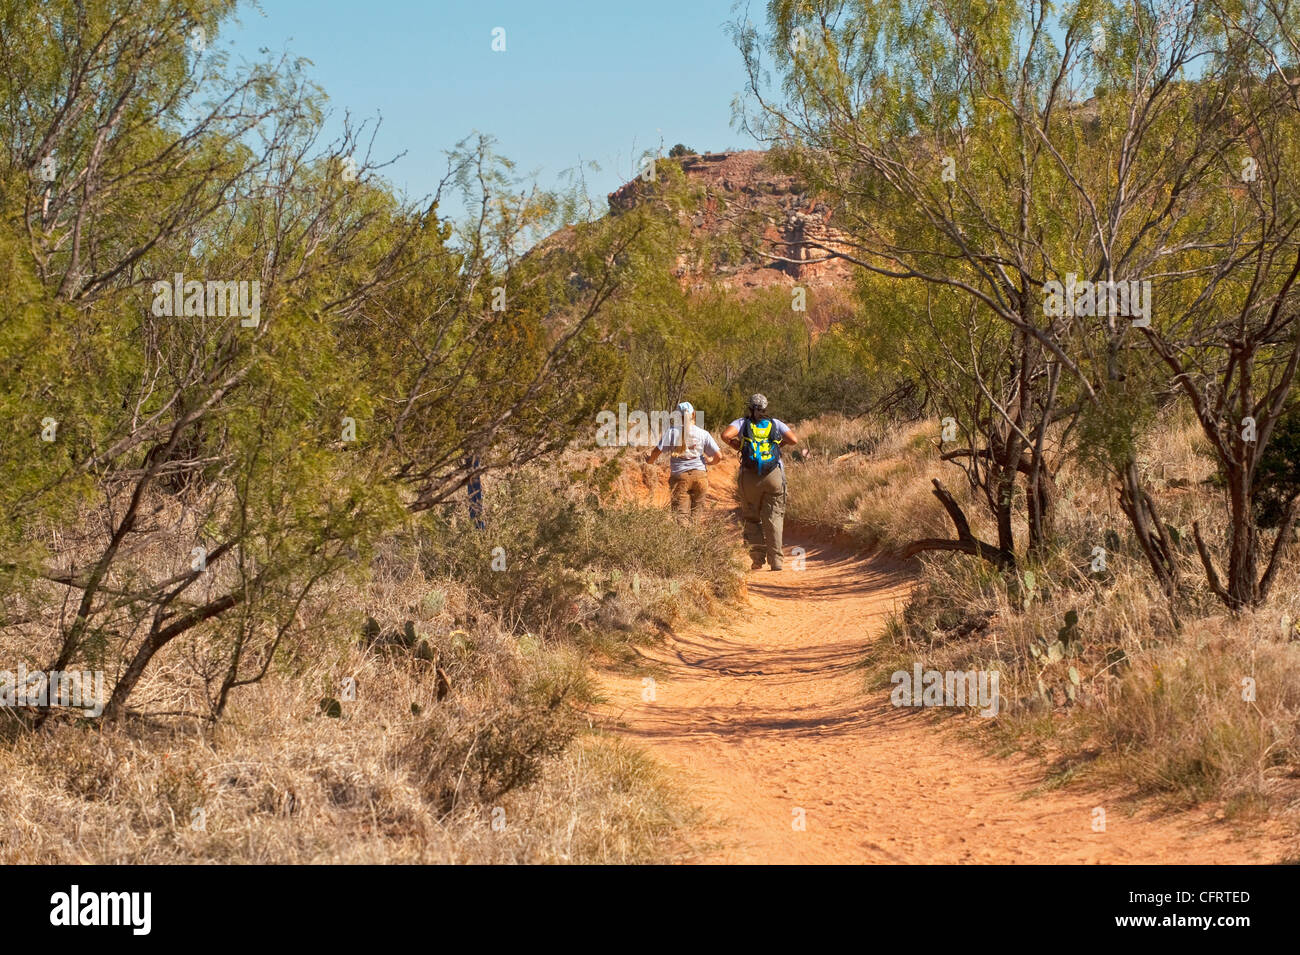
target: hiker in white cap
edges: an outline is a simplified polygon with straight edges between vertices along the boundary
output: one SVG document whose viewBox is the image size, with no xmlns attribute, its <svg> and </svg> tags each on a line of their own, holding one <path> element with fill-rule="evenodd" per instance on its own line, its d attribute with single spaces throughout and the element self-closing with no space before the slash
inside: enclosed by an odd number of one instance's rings
<svg viewBox="0 0 1300 955">
<path fill-rule="evenodd" d="M 670 470 L 669 482 L 671 506 L 681 521 L 696 521 L 703 511 L 708 485 L 706 464 L 715 464 L 721 457 L 720 448 L 710 433 L 695 425 L 695 409 L 690 402 L 683 401 L 677 407 L 681 425 L 670 427 L 663 435 L 658 445 L 648 455 L 647 462 L 653 464 L 664 451 L 669 452 Z"/>
</svg>

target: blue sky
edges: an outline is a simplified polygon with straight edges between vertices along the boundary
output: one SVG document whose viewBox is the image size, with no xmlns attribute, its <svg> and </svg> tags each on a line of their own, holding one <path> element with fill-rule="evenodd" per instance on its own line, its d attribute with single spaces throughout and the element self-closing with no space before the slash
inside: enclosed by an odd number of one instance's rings
<svg viewBox="0 0 1300 955">
<path fill-rule="evenodd" d="M 499 151 L 546 187 L 558 183 L 560 171 L 594 160 L 602 169 L 588 176 L 589 192 L 599 199 L 632 176 L 643 151 L 682 142 L 699 150 L 757 147 L 753 140 L 731 126 L 731 103 L 744 81 L 741 59 L 724 26 L 733 19 L 732 0 L 557 0 L 458 2 L 447 0 L 375 0 L 365 3 L 324 0 L 261 0 L 261 8 L 243 7 L 239 25 L 225 32 L 237 57 L 255 58 L 259 48 L 305 56 L 315 64 L 309 72 L 329 95 L 335 124 L 347 109 L 356 118 L 383 117 L 375 157 L 407 154 L 383 174 L 393 185 L 415 199 L 432 191 L 445 165 L 444 151 L 476 130 L 496 137 Z M 506 52 L 492 51 L 493 29 L 504 28 Z M 750 16 L 761 17 L 760 0 Z"/>
</svg>

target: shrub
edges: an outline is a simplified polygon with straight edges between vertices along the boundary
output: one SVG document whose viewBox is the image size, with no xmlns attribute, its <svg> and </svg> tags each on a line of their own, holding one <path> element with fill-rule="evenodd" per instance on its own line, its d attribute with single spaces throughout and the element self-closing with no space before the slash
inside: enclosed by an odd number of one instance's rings
<svg viewBox="0 0 1300 955">
<path fill-rule="evenodd" d="M 500 478 L 485 488 L 486 528 L 481 531 L 460 512 L 440 512 L 420 531 L 421 563 L 428 573 L 454 576 L 472 588 L 478 605 L 518 628 L 540 634 L 556 634 L 602 622 L 672 620 L 683 613 L 708 608 L 714 600 L 733 598 L 739 591 L 743 565 L 737 558 L 734 536 L 721 532 L 714 518 L 694 526 L 679 526 L 664 508 L 632 503 L 605 506 L 586 482 L 573 482 L 563 473 L 538 467 Z"/>
</svg>

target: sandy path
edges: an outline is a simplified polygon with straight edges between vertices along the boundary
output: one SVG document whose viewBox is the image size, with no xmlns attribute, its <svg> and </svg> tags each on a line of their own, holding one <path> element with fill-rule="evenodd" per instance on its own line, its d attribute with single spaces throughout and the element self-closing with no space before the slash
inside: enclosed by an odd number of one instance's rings
<svg viewBox="0 0 1300 955">
<path fill-rule="evenodd" d="M 867 691 L 860 659 L 890 612 L 902 606 L 912 580 L 900 566 L 805 541 L 795 534 L 785 544 L 807 548 L 806 570 L 752 573 L 748 612 L 720 630 L 678 633 L 644 654 L 659 663 L 654 702 L 644 702 L 641 676 L 603 675 L 611 724 L 673 768 L 703 806 L 708 822 L 693 850 L 693 861 L 725 863 L 1168 863 L 1172 862 L 1237 863 L 1275 861 L 1285 854 L 1279 841 L 1237 838 L 1228 826 L 1210 822 L 1204 812 L 1162 817 L 1139 811 L 1112 794 L 1075 787 L 1029 794 L 1042 780 L 1041 768 L 1025 757 L 999 759 L 913 711 L 894 708 L 884 691 Z M 1106 831 L 1093 832 L 1093 808 L 1106 809 Z M 806 830 L 795 829 L 796 810 L 803 810 Z"/>
</svg>

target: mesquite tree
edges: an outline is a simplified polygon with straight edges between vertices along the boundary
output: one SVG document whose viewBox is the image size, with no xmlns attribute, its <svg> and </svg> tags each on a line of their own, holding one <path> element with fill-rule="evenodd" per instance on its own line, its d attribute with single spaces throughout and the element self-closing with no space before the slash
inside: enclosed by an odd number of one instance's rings
<svg viewBox="0 0 1300 955">
<path fill-rule="evenodd" d="M 1137 441 L 1158 411 L 1152 395 L 1178 391 L 1191 404 L 1214 446 L 1230 490 L 1225 524 L 1230 553 L 1228 582 L 1219 582 L 1205 541 L 1202 548 L 1209 585 L 1232 608 L 1262 600 L 1271 574 L 1257 578 L 1251 493 L 1254 462 L 1283 406 L 1294 376 L 1293 279 L 1288 271 L 1296 256 L 1294 181 L 1283 174 L 1297 131 L 1293 91 L 1297 48 L 1284 40 L 1287 16 L 1267 17 L 1263 3 L 1225 9 L 1198 1 L 1087 3 L 1061 9 L 1043 2 L 997 4 L 772 0 L 767 34 L 746 23 L 737 32 L 749 68 L 754 127 L 786 153 L 790 166 L 836 203 L 837 240 L 810 243 L 822 256 L 838 256 L 877 276 L 903 284 L 919 283 L 967 298 L 1025 342 L 1017 363 L 1050 424 L 1061 414 L 1078 415 L 1117 482 L 1120 502 L 1142 552 L 1172 603 L 1180 590 L 1179 564 L 1167 529 L 1143 483 Z M 1255 417 L 1253 442 L 1240 436 L 1244 417 Z M 1289 535 L 1283 530 L 1274 546 L 1274 568 Z M 1066 400 L 1043 401 L 1053 387 L 1066 390 Z M 781 82 L 767 80 L 769 58 Z M 1030 452 L 1031 472 L 1045 472 Z"/>
<path fill-rule="evenodd" d="M 650 211 L 603 223 L 563 195 L 527 189 L 481 139 L 453 151 L 438 195 L 418 204 L 399 200 L 383 182 L 351 123 L 336 142 L 323 142 L 324 103 L 291 62 L 229 70 L 211 45 L 233 5 L 222 0 L 183 5 L 145 0 L 0 5 L 0 253 L 6 266 L 0 313 L 0 403 L 8 430 L 0 455 L 0 506 L 9 518 L 0 534 L 0 624 L 45 658 L 48 670 L 105 669 L 112 687 L 105 715 L 120 718 L 163 648 L 175 647 L 217 718 L 235 688 L 262 678 L 279 648 L 301 630 L 303 605 L 324 582 L 361 568 L 381 536 L 456 492 L 478 472 L 514 464 L 562 446 L 614 392 L 622 367 L 603 345 L 600 321 L 657 221 Z M 545 256 L 525 255 L 529 241 L 567 223 L 573 241 Z M 453 188 L 474 199 L 463 223 L 439 216 L 439 202 Z"/>
</svg>

